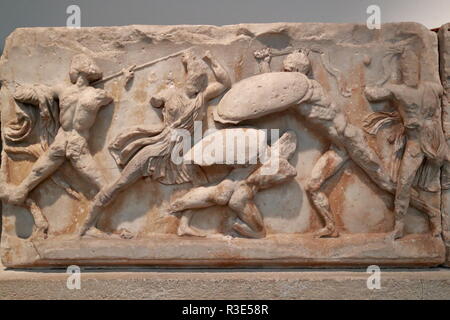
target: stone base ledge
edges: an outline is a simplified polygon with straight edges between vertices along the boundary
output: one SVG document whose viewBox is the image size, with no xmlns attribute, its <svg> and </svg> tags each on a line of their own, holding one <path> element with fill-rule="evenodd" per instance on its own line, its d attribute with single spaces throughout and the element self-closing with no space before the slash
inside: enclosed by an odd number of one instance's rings
<svg viewBox="0 0 450 320">
<path fill-rule="evenodd" d="M 450 269 L 439 268 L 425 269 L 382 269 L 380 290 L 368 290 L 366 283 L 369 276 L 365 269 L 327 270 L 272 269 L 260 270 L 251 269 L 229 270 L 218 269 L 212 270 L 199 269 L 191 270 L 159 269 L 119 269 L 82 269 L 80 290 L 69 290 L 66 286 L 68 275 L 62 270 L 0 270 L 0 299 L 165 299 L 326 299 L 450 299 Z"/>
<path fill-rule="evenodd" d="M 389 234 L 384 233 L 372 234 L 350 234 L 342 235 L 338 238 L 317 238 L 310 234 L 301 235 L 297 234 L 270 235 L 262 239 L 227 238 L 223 237 L 209 238 L 205 241 L 199 241 L 199 237 L 179 237 L 175 235 L 157 235 L 143 239 L 80 239 L 69 235 L 41 240 L 26 240 L 8 236 L 2 237 L 2 260 L 5 267 L 18 268 L 43 267 L 47 268 L 60 267 L 71 265 L 105 267 L 158 267 L 162 268 L 181 267 L 212 267 L 257 268 L 261 267 L 272 268 L 285 267 L 289 268 L 322 267 L 364 267 L 375 264 L 384 267 L 434 267 L 443 264 L 446 258 L 446 249 L 442 239 L 425 234 L 408 235 L 394 242 Z"/>
</svg>

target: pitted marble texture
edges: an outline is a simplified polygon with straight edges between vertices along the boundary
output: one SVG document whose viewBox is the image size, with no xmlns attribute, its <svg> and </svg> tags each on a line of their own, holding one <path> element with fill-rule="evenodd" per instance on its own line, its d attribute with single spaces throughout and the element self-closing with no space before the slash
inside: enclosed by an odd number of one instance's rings
<svg viewBox="0 0 450 320">
<path fill-rule="evenodd" d="M 223 26 L 132 26 L 71 29 L 63 28 L 18 29 L 9 36 L 0 63 L 0 99 L 3 142 L 0 193 L 3 203 L 1 254 L 5 267 L 65 266 L 69 264 L 107 266 L 139 265 L 188 267 L 197 266 L 353 266 L 376 264 L 387 266 L 438 266 L 446 260 L 446 248 L 442 236 L 448 232 L 447 200 L 449 151 L 446 141 L 446 105 L 440 106 L 446 94 L 439 75 L 438 36 L 418 23 L 384 24 L 380 30 L 369 30 L 362 24 L 278 23 Z M 233 150 L 243 142 L 252 144 L 250 133 L 265 129 L 278 129 L 267 133 L 268 143 L 254 154 L 261 156 L 256 163 L 222 163 L 216 154 L 213 162 L 175 163 L 174 154 L 183 156 L 198 149 Z M 204 138 L 195 136 L 215 128 L 220 133 L 241 132 L 230 147 L 216 135 Z M 183 136 L 179 132 L 190 134 L 197 144 L 192 150 Z M 243 153 L 251 153 L 251 146 L 244 144 Z M 440 39 L 447 44 L 447 32 Z M 441 63 L 441 78 L 446 75 Z M 440 61 L 448 61 L 445 52 Z M 270 172 L 272 162 L 278 165 Z"/>
<path fill-rule="evenodd" d="M 77 300 L 96 299 L 139 299 L 166 300 L 205 299 L 232 300 L 236 299 L 263 300 L 279 299 L 288 300 L 328 299 L 339 300 L 398 300 L 450 300 L 450 269 L 434 269 L 420 270 L 415 269 L 395 270 L 382 270 L 380 289 L 368 290 L 367 283 L 368 273 L 361 269 L 316 271 L 308 270 L 252 269 L 244 270 L 210 271 L 201 269 L 180 271 L 172 270 L 122 269 L 111 271 L 82 269 L 80 290 L 67 290 L 67 273 L 53 270 L 25 271 L 0 271 L 0 299 L 35 299 L 54 300 L 73 299 Z"/>
</svg>

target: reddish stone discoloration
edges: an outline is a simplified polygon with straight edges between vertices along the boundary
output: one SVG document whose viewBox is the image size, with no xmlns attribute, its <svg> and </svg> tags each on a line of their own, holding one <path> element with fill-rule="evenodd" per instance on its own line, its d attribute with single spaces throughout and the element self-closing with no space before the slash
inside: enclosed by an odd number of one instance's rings
<svg viewBox="0 0 450 320">
<path fill-rule="evenodd" d="M 108 235 L 89 234 L 79 239 L 75 236 L 86 219 L 91 204 L 99 200 L 93 187 L 82 182 L 83 177 L 73 173 L 70 163 L 62 171 L 75 190 L 85 195 L 86 200 L 77 200 L 48 178 L 30 194 L 50 221 L 49 240 L 18 239 L 17 231 L 24 237 L 31 233 L 32 221 L 26 208 L 4 205 L 2 251 L 3 259 L 8 266 L 64 266 L 70 263 L 99 266 L 125 265 L 234 267 L 239 266 L 358 266 L 372 264 L 395 266 L 432 266 L 442 263 L 444 255 L 443 241 L 433 237 L 426 225 L 428 218 L 416 212 L 410 213 L 404 238 L 394 242 L 389 236 L 394 224 L 393 189 L 386 193 L 370 178 L 370 168 L 364 168 L 364 153 L 344 154 L 358 147 L 363 120 L 376 107 L 366 99 L 364 88 L 382 77 L 380 56 L 409 38 L 419 39 L 423 46 L 413 46 L 424 65 L 424 77 L 430 81 L 436 79 L 435 38 L 417 24 L 384 25 L 382 32 L 366 30 L 365 26 L 308 24 L 278 24 L 213 27 L 167 26 L 140 26 L 78 30 L 74 33 L 66 28 L 19 30 L 8 40 L 0 70 L 0 79 L 15 80 L 26 85 L 58 82 L 68 72 L 68 64 L 81 45 L 91 53 L 93 60 L 100 61 L 105 77 L 136 62 L 142 63 L 191 47 L 191 55 L 201 59 L 214 58 L 236 82 L 256 75 L 259 66 L 252 53 L 264 46 L 272 47 L 274 69 L 280 73 L 279 85 L 287 77 L 280 71 L 303 72 L 301 64 L 285 64 L 288 51 L 320 49 L 309 53 L 313 71 L 302 77 L 306 85 L 304 94 L 297 93 L 304 104 L 302 109 L 287 105 L 275 112 L 246 119 L 239 125 L 280 129 L 282 134 L 289 129 L 294 130 L 299 142 L 289 163 L 291 168 L 272 175 L 233 180 L 232 187 L 221 184 L 234 168 L 225 165 L 201 168 L 209 179 L 205 186 L 219 186 L 212 198 L 217 204 L 192 213 L 192 227 L 204 232 L 203 237 L 179 236 L 180 214 L 170 214 L 171 202 L 190 196 L 189 192 L 206 182 L 197 181 L 193 184 L 167 185 L 155 180 L 139 178 L 101 210 L 101 217 L 96 226 Z M 88 149 L 109 184 L 123 174 L 124 166 L 118 167 L 108 148 L 117 136 L 136 126 L 156 130 L 143 134 L 145 139 L 155 136 L 165 110 L 149 104 L 149 99 L 173 89 L 189 96 L 201 89 L 203 73 L 191 66 L 184 71 L 180 54 L 136 73 L 135 78 L 124 87 L 124 77 L 119 76 L 101 86 L 113 97 L 114 103 L 101 112 L 90 132 Z M 29 176 L 35 161 L 3 157 L 2 170 L 8 182 L 16 186 Z M 326 223 L 310 198 L 311 193 L 326 206 L 326 196 L 339 237 L 320 239 L 310 234 L 323 228 Z M 0 104 L 6 106 L 2 112 L 2 126 L 15 117 L 16 101 L 2 89 Z M 385 155 L 391 147 L 380 137 L 364 134 L 368 141 L 367 149 Z M 414 199 L 439 208 L 440 193 L 418 191 Z M 166 128 L 180 119 L 190 105 L 179 102 L 171 111 L 174 121 L 166 123 Z M 249 233 L 237 233 L 234 224 L 239 219 L 257 231 L 250 240 Z M 37 125 L 23 145 L 39 142 L 40 129 Z M 204 127 L 228 128 L 232 125 L 219 123 L 210 117 L 209 122 L 202 118 Z M 330 151 L 321 171 L 312 178 L 311 173 L 324 154 Z M 266 92 L 276 101 L 285 99 L 273 84 Z M 208 80 L 212 83 L 217 76 L 203 59 Z M 229 105 L 243 116 L 246 101 Z M 46 52 L 59 57 L 53 61 L 41 55 Z M 336 105 L 344 117 L 329 111 Z M 256 185 L 268 188 L 256 196 Z M 76 35 L 82 35 L 78 42 L 66 42 Z M 252 94 L 250 90 L 239 94 L 241 98 Z M 26 58 L 29 63 L 25 69 L 21 63 Z M 323 63 L 327 55 L 330 59 L 328 66 Z M 154 158 L 163 152 L 155 149 Z M 392 112 L 398 104 L 388 106 Z M 219 107 L 222 100 L 214 100 Z M 189 77 L 198 77 L 197 83 Z"/>
</svg>

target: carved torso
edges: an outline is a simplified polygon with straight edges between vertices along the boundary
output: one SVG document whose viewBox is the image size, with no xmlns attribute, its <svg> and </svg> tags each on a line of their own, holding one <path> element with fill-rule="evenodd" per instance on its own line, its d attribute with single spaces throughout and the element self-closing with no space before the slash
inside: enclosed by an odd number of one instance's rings
<svg viewBox="0 0 450 320">
<path fill-rule="evenodd" d="M 62 91 L 59 98 L 60 114 L 60 119 L 61 127 L 66 131 L 74 130 L 83 136 L 87 135 L 90 128 L 91 128 L 95 121 L 97 113 L 100 107 L 104 105 L 108 99 L 105 90 L 97 89 L 90 87 L 85 87 L 81 88 L 75 85 L 72 85 Z"/>
<path fill-rule="evenodd" d="M 403 121 L 405 128 L 410 129 L 415 129 L 421 126 L 421 109 L 422 99 L 424 88 L 422 87 L 414 88 L 402 85 L 390 85 L 389 88 L 394 96 L 394 100 L 399 113 Z"/>
<path fill-rule="evenodd" d="M 442 240 L 442 214 L 448 214 L 449 192 L 450 152 L 441 128 L 450 113 L 441 99 L 436 35 L 418 24 L 383 24 L 381 37 L 361 25 L 345 25 L 280 23 L 215 27 L 181 26 L 135 26 L 71 30 L 60 28 L 16 30 L 6 43 L 4 57 L 0 59 L 0 97 L 3 147 L 0 180 L 0 199 L 4 201 L 0 248 L 3 264 L 8 267 L 149 265 L 206 267 L 241 266 L 249 267 L 308 266 L 438 266 L 449 251 Z M 204 119 L 208 110 L 205 133 L 194 132 L 194 124 Z M 419 82 L 415 88 L 394 81 Z M 63 79 L 71 79 L 62 86 L 49 86 Z M 40 66 L 31 72 L 28 67 Z"/>
<path fill-rule="evenodd" d="M 194 121 L 201 120 L 205 105 L 201 95 L 202 93 L 193 98 L 189 98 L 183 93 L 173 91 L 166 97 L 163 111 L 164 123 L 166 127 L 191 130 L 194 124 Z"/>
</svg>

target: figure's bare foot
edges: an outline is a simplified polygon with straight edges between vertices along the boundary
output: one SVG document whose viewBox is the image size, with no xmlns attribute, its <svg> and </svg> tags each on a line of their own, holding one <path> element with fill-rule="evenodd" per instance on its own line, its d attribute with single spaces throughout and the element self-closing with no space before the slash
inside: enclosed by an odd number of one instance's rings
<svg viewBox="0 0 450 320">
<path fill-rule="evenodd" d="M 188 224 L 180 223 L 180 224 L 177 231 L 177 235 L 180 236 L 187 236 L 206 237 L 207 235 L 208 234 L 204 232 L 190 226 Z"/>
<path fill-rule="evenodd" d="M 91 229 L 95 229 L 99 231 L 99 230 L 95 228 L 96 223 L 100 214 L 100 211 L 101 207 L 97 205 L 98 201 L 98 199 L 96 196 L 93 201 L 90 203 L 87 211 L 87 215 L 83 223 L 79 229 L 78 233 L 79 237 L 81 237 L 87 234 L 87 232 Z"/>
<path fill-rule="evenodd" d="M 81 233 L 81 236 L 83 236 L 95 238 L 111 238 L 110 234 L 104 232 L 100 230 L 95 227 L 91 227 L 83 233 Z"/>
<path fill-rule="evenodd" d="M 48 225 L 46 226 L 35 226 L 31 237 L 34 240 L 40 240 L 47 239 L 48 237 Z"/>
<path fill-rule="evenodd" d="M 232 229 L 240 235 L 241 235 L 248 238 L 259 239 L 263 238 L 266 236 L 266 232 L 264 228 L 260 231 L 256 231 L 252 229 L 245 223 L 238 220 L 233 225 Z"/>
<path fill-rule="evenodd" d="M 90 228 L 90 226 L 85 222 L 81 227 L 76 233 L 79 238 L 80 236 L 80 238 L 85 235 Z"/>
<path fill-rule="evenodd" d="M 135 236 L 135 234 L 126 229 L 125 230 L 124 228 L 119 230 L 119 235 L 121 239 L 127 239 L 125 240 L 133 239 Z"/>
<path fill-rule="evenodd" d="M 339 233 L 336 228 L 334 224 L 329 224 L 324 227 L 320 229 L 314 233 L 314 237 L 320 238 L 325 237 L 338 237 L 339 235 Z"/>
<path fill-rule="evenodd" d="M 403 220 L 398 220 L 395 222 L 395 226 L 394 229 L 391 234 L 392 239 L 394 240 L 402 238 L 404 235 L 404 224 Z"/>
<path fill-rule="evenodd" d="M 181 215 L 179 226 L 177 231 L 177 235 L 179 236 L 183 236 L 187 235 L 199 237 L 206 237 L 208 234 L 205 232 L 199 230 L 190 226 L 190 223 L 192 218 L 194 214 L 194 211 L 190 210 L 183 212 L 182 217 Z"/>
</svg>

